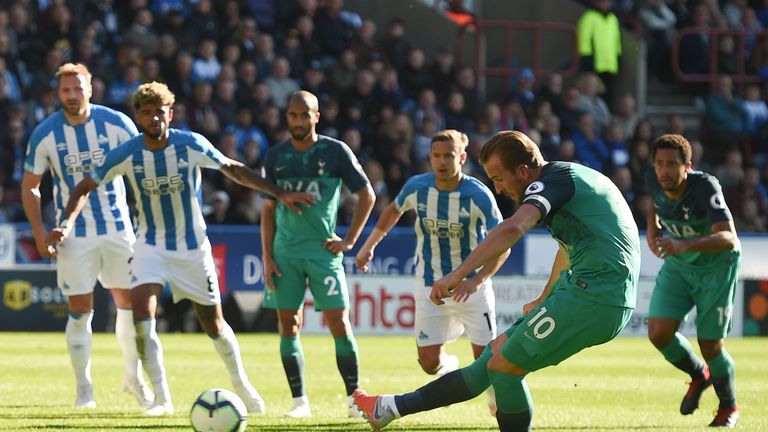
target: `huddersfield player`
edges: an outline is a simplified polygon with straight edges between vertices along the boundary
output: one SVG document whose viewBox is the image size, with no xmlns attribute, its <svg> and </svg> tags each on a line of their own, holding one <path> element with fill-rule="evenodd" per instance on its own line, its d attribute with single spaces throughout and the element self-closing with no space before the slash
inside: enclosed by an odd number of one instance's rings
<svg viewBox="0 0 768 432">
<path fill-rule="evenodd" d="M 236 336 L 223 318 L 219 288 L 210 243 L 205 232 L 200 191 L 201 179 L 200 168 L 218 169 L 229 178 L 242 185 L 278 196 L 287 207 L 298 212 L 297 203 L 311 204 L 312 196 L 304 193 L 289 193 L 266 181 L 241 163 L 225 157 L 202 135 L 169 128 L 173 113 L 174 96 L 163 83 L 152 82 L 140 86 L 133 99 L 137 122 L 143 133 L 108 153 L 102 165 L 97 167 L 74 188 L 66 208 L 64 218 L 73 222 L 87 200 L 89 192 L 118 175 L 125 176 L 136 195 L 139 230 L 134 259 L 131 264 L 133 309 L 137 343 L 143 364 L 155 391 L 155 402 L 144 414 L 155 416 L 174 414 L 163 361 L 162 347 L 156 329 L 155 315 L 159 297 L 165 284 L 169 284 L 175 301 L 186 298 L 191 300 L 198 319 L 225 364 L 236 392 L 244 401 L 249 413 L 261 413 L 265 410 L 262 398 L 250 383 L 244 369 Z M 69 226 L 53 230 L 50 241 L 55 244 L 66 239 L 71 230 Z"/>
<path fill-rule="evenodd" d="M 520 240 L 525 233 L 541 221 L 559 244 L 550 277 L 540 296 L 523 307 L 524 315 L 491 343 L 481 356 L 468 366 L 445 375 L 413 392 L 399 395 L 372 396 L 359 389 L 355 394 L 355 401 L 375 429 L 380 429 L 398 417 L 471 399 L 493 384 L 497 406 L 496 419 L 501 431 L 529 431 L 533 414 L 532 401 L 525 379 L 528 373 L 557 364 L 586 348 L 610 341 L 625 327 L 635 307 L 640 261 L 638 230 L 628 205 L 617 188 L 608 178 L 596 171 L 574 163 L 548 162 L 543 159 L 536 144 L 518 131 L 501 131 L 485 144 L 480 155 L 480 160 L 498 193 L 507 194 L 520 204 L 518 210 L 494 229 L 457 269 L 434 283 L 430 297 L 436 304 L 451 296 L 470 272 L 495 260 Z"/>
<path fill-rule="evenodd" d="M 365 272 L 377 246 L 407 210 L 414 210 L 417 215 L 414 227 L 417 239 L 416 254 L 417 259 L 415 297 L 415 331 L 419 364 L 427 374 L 443 375 L 458 368 L 458 358 L 445 352 L 444 345 L 467 331 L 475 359 L 479 357 L 488 343 L 496 337 L 495 299 L 490 278 L 508 257 L 508 251 L 476 272 L 472 272 L 453 293 L 452 299 L 439 306 L 432 303 L 429 296 L 433 282 L 457 268 L 491 229 L 501 222 L 501 215 L 491 191 L 476 178 L 463 174 L 461 169 L 466 161 L 467 136 L 456 130 L 443 130 L 432 136 L 429 159 L 434 172 L 415 176 L 409 179 L 395 198 L 382 213 L 376 225 L 357 255 L 355 264 Z M 495 415 L 495 401 L 489 392 L 488 406 Z"/>
<path fill-rule="evenodd" d="M 698 408 L 700 396 L 712 384 L 719 399 L 719 408 L 710 426 L 733 427 L 739 419 L 739 410 L 735 399 L 734 376 L 734 362 L 724 347 L 724 340 L 731 327 L 731 318 L 740 263 L 741 249 L 731 214 L 726 204 L 718 179 L 708 174 L 692 170 L 690 144 L 682 135 L 665 134 L 654 142 L 654 171 L 649 171 L 645 178 L 653 197 L 647 221 L 647 241 L 650 248 L 664 263 L 657 277 L 649 309 L 648 331 L 650 340 L 668 362 L 690 375 L 692 381 L 680 407 L 681 414 L 688 415 Z M 679 325 L 693 307 L 697 310 L 696 325 L 698 342 L 704 362 L 696 356 L 688 339 L 678 332 Z M 662 236 L 662 229 L 667 232 L 667 237 Z"/>
<path fill-rule="evenodd" d="M 105 154 L 139 133 L 132 121 L 122 113 L 90 102 L 92 92 L 90 71 L 83 64 L 66 63 L 57 70 L 58 94 L 62 107 L 38 125 L 29 140 L 22 184 L 22 202 L 28 220 L 31 226 L 38 252 L 44 257 L 56 257 L 58 286 L 67 298 L 69 314 L 65 330 L 65 338 L 76 380 L 76 407 L 96 408 L 91 371 L 93 291 L 97 280 L 111 292 L 116 308 L 115 334 L 124 356 L 124 389 L 135 397 L 141 405 L 149 406 L 154 398 L 144 383 L 136 347 L 130 296 L 129 261 L 132 255 L 135 237 L 125 197 L 125 187 L 122 176 L 112 179 L 90 196 L 81 215 L 72 222 L 73 234 L 69 241 L 55 248 L 46 242 L 47 234 L 42 221 L 39 188 L 43 174 L 50 169 L 53 179 L 53 195 L 57 221 L 65 227 L 71 222 L 61 217 L 70 192 L 92 169 L 103 161 Z"/>
<path fill-rule="evenodd" d="M 358 385 L 359 371 L 357 346 L 349 319 L 349 295 L 342 263 L 343 253 L 351 250 L 360 235 L 374 204 L 375 196 L 369 181 L 352 150 L 343 142 L 317 134 L 316 127 L 320 117 L 317 96 L 305 91 L 298 91 L 289 97 L 286 115 L 291 138 L 271 148 L 265 156 L 265 170 L 267 178 L 288 190 L 310 192 L 318 202 L 301 214 L 291 213 L 272 199 L 265 200 L 261 222 L 264 269 L 264 280 L 269 288 L 266 292 L 265 307 L 277 309 L 280 338 L 280 355 L 293 398 L 293 406 L 285 415 L 294 418 L 308 417 L 312 415 L 308 397 L 305 393 L 303 375 L 304 356 L 300 340 L 305 292 L 308 285 L 314 299 L 316 309 L 321 310 L 335 342 L 336 362 L 344 383 L 347 396 L 347 416 L 360 417 L 351 396 Z M 343 240 L 335 232 L 342 184 L 358 197 L 352 221 Z"/>
</svg>

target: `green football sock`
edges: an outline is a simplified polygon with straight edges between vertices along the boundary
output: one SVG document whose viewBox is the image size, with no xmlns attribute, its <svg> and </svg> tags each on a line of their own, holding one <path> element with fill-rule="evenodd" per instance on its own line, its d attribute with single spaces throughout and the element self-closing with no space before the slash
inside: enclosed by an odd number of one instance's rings
<svg viewBox="0 0 768 432">
<path fill-rule="evenodd" d="M 299 336 L 289 337 L 280 336 L 280 353 L 283 366 L 288 382 L 293 397 L 299 397 L 305 394 L 303 386 L 304 356 Z"/>
<path fill-rule="evenodd" d="M 533 405 L 530 393 L 524 377 L 520 377 L 510 374 L 494 371 L 489 371 L 489 375 L 496 394 L 497 414 L 496 413 L 497 420 L 500 430 L 505 431 L 529 431 L 531 425 L 533 413 Z"/>
<path fill-rule="evenodd" d="M 351 334 L 343 337 L 334 338 L 336 355 L 337 367 L 345 384 L 347 395 L 351 395 L 358 386 L 359 377 L 358 354 L 358 349 L 355 338 Z"/>
<path fill-rule="evenodd" d="M 660 350 L 666 360 L 679 369 L 689 374 L 692 379 L 700 379 L 704 377 L 704 364 L 694 353 L 693 348 L 687 338 L 677 331 L 673 338 L 667 346 Z"/>
<path fill-rule="evenodd" d="M 708 366 L 709 365 L 714 389 L 720 401 L 719 408 L 732 408 L 736 406 L 735 395 L 735 365 L 733 360 L 724 347 L 717 356 L 707 361 Z"/>
</svg>

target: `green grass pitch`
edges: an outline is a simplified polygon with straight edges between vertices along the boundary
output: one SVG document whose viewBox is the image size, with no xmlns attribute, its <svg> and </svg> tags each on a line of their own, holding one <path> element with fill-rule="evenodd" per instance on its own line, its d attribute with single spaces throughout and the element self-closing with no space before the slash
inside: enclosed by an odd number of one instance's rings
<svg viewBox="0 0 768 432">
<path fill-rule="evenodd" d="M 204 334 L 161 335 L 165 353 L 165 362 L 177 414 L 168 418 L 145 418 L 133 400 L 121 390 L 122 358 L 113 334 L 95 334 L 92 371 L 98 408 L 94 410 L 73 409 L 74 385 L 63 333 L 0 333 L 0 430 L 11 431 L 39 430 L 50 431 L 160 431 L 189 430 L 188 411 L 197 395 L 208 388 L 220 387 L 231 388 L 226 372 L 211 343 Z M 686 376 L 667 364 L 645 338 L 619 338 L 611 343 L 587 350 L 559 365 L 530 375 L 528 379 L 535 405 L 534 428 L 540 431 L 701 431 L 712 418 L 718 401 L 711 388 L 704 395 L 701 408 L 689 417 L 677 413 L 680 400 L 686 389 Z M 277 335 L 240 334 L 239 339 L 250 378 L 267 401 L 268 414 L 249 418 L 248 431 L 367 431 L 363 419 L 345 419 L 343 387 L 336 368 L 331 336 L 306 336 L 302 338 L 306 359 L 306 386 L 315 417 L 304 420 L 289 420 L 280 416 L 290 407 L 290 395 L 280 362 Z M 380 337 L 364 336 L 358 338 L 361 354 L 361 386 L 370 392 L 401 392 L 414 389 L 430 380 L 417 366 L 414 340 L 409 337 Z M 737 393 L 743 415 L 737 429 L 745 431 L 768 431 L 768 368 L 768 340 L 764 338 L 728 339 L 727 346 L 737 365 Z M 484 394 L 472 401 L 406 417 L 393 423 L 387 430 L 416 431 L 473 431 L 496 430 L 496 422 L 488 415 Z M 468 342 L 462 339 L 448 346 L 466 364 L 471 358 Z"/>
</svg>

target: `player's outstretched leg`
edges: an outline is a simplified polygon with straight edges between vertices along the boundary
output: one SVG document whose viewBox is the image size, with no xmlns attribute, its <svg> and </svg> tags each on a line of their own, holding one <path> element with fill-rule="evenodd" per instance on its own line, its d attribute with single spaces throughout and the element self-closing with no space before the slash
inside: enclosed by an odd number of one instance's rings
<svg viewBox="0 0 768 432">
<path fill-rule="evenodd" d="M 691 379 L 688 390 L 683 398 L 680 407 L 680 413 L 684 415 L 692 414 L 699 406 L 700 399 L 703 393 L 712 383 L 709 368 L 705 366 L 700 377 Z"/>
<path fill-rule="evenodd" d="M 123 387 L 124 391 L 130 394 L 136 399 L 140 406 L 150 407 L 154 400 L 154 395 L 149 389 L 144 381 L 143 376 L 142 368 L 137 349 L 135 328 L 133 322 L 132 309 L 116 308 L 115 332 L 118 343 L 123 353 L 125 369 L 123 380 Z"/>
<path fill-rule="evenodd" d="M 677 331 L 673 336 L 669 344 L 659 350 L 667 361 L 691 377 L 689 388 L 680 405 L 680 413 L 684 415 L 692 414 L 698 407 L 702 393 L 711 385 L 708 366 L 694 354 L 693 349 L 687 338 Z"/>
<path fill-rule="evenodd" d="M 231 327 L 225 321 L 221 333 L 217 336 L 211 338 L 218 353 L 224 362 L 229 373 L 231 381 L 237 394 L 238 394 L 245 404 L 249 414 L 263 414 L 266 410 L 264 401 L 256 389 L 251 385 L 244 368 L 242 360 L 238 341 Z"/>
<path fill-rule="evenodd" d="M 137 349 L 144 368 L 152 384 L 155 396 L 152 406 L 145 411 L 145 414 L 151 416 L 159 416 L 172 415 L 174 411 L 163 362 L 163 354 L 162 347 L 156 329 L 156 322 L 155 318 L 150 318 L 145 320 L 135 321 L 135 325 Z"/>
<path fill-rule="evenodd" d="M 497 396 L 496 400 L 497 406 L 496 417 L 500 430 L 506 432 L 530 432 L 533 413 L 533 405 L 529 390 L 524 377 L 521 377 L 510 374 L 492 370 L 489 370 L 489 374 L 495 393 Z"/>
<path fill-rule="evenodd" d="M 84 314 L 80 314 L 70 311 L 65 330 L 65 336 L 72 366 L 76 378 L 77 392 L 75 403 L 75 407 L 88 408 L 95 408 L 96 404 L 93 394 L 93 384 L 91 376 L 91 361 L 92 329 L 91 324 L 93 316 L 93 311 Z"/>
<path fill-rule="evenodd" d="M 711 372 L 711 380 L 716 393 L 719 399 L 719 405 L 717 413 L 715 417 L 709 426 L 716 427 L 734 427 L 738 421 L 740 416 L 739 408 L 736 402 L 734 380 L 735 382 L 734 364 L 733 360 L 723 347 L 717 356 L 707 361 Z"/>
</svg>

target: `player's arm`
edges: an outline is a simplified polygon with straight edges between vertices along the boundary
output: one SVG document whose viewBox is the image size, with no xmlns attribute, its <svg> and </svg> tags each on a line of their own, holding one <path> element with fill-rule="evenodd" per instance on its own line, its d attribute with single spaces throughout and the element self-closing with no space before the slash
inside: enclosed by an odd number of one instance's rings
<svg viewBox="0 0 768 432">
<path fill-rule="evenodd" d="M 467 301 L 470 295 L 478 291 L 481 286 L 491 277 L 497 272 L 509 256 L 511 251 L 507 249 L 495 259 L 493 259 L 485 264 L 474 276 L 463 281 L 453 290 L 452 298 L 458 302 L 463 302 Z"/>
<path fill-rule="evenodd" d="M 664 257 L 686 252 L 698 252 L 711 253 L 732 250 L 736 247 L 737 241 L 737 234 L 732 220 L 713 223 L 711 227 L 712 232 L 705 236 L 683 239 L 658 238 L 656 242 L 660 254 Z"/>
<path fill-rule="evenodd" d="M 523 203 L 514 214 L 491 230 L 488 235 L 472 252 L 463 263 L 452 272 L 434 283 L 430 297 L 435 304 L 443 304 L 442 298 L 449 297 L 456 286 L 472 271 L 497 258 L 516 244 L 525 233 L 536 225 L 542 216 L 541 211 L 532 204 Z"/>
<path fill-rule="evenodd" d="M 659 222 L 654 203 L 651 199 L 649 205 L 646 223 L 646 238 L 648 246 L 653 253 L 660 258 L 662 258 L 660 251 L 656 244 L 657 239 L 663 237 L 662 232 L 662 228 Z"/>
<path fill-rule="evenodd" d="M 276 287 L 273 280 L 273 276 L 278 277 L 282 276 L 280 270 L 274 261 L 273 256 L 273 242 L 276 229 L 276 202 L 271 199 L 265 199 L 262 209 L 261 218 L 261 231 L 262 253 L 262 258 L 264 270 L 263 275 L 263 279 L 268 288 L 274 291 Z"/>
<path fill-rule="evenodd" d="M 543 301 L 548 297 L 554 284 L 558 281 L 562 272 L 570 267 L 570 261 L 564 248 L 560 245 L 556 254 L 555 260 L 554 260 L 550 276 L 542 292 L 538 298 L 528 303 L 523 306 L 523 315 L 527 314 L 534 309 Z"/>
<path fill-rule="evenodd" d="M 42 176 L 25 171 L 23 176 L 22 183 L 21 198 L 24 211 L 30 224 L 38 253 L 43 257 L 54 257 L 56 252 L 54 247 L 46 242 L 47 231 L 43 223 L 41 207 L 41 196 L 39 188 L 41 183 Z"/>
<path fill-rule="evenodd" d="M 311 194 L 304 192 L 289 192 L 282 189 L 276 185 L 270 182 L 240 162 L 226 157 L 225 163 L 220 169 L 227 177 L 241 185 L 269 194 L 275 197 L 283 203 L 287 207 L 293 211 L 301 214 L 301 210 L 298 204 L 310 205 L 314 204 L 315 200 Z"/>
<path fill-rule="evenodd" d="M 397 207 L 394 202 L 391 202 L 380 215 L 376 225 L 366 240 L 356 256 L 356 264 L 359 269 L 365 272 L 368 272 L 368 264 L 372 259 L 374 255 L 374 251 L 376 247 L 380 242 L 396 224 L 403 214 Z"/>
<path fill-rule="evenodd" d="M 358 198 L 352 221 L 343 240 L 337 238 L 325 240 L 324 247 L 335 254 L 347 252 L 353 247 L 360 235 L 375 203 L 375 195 L 371 185 L 368 183 L 355 193 Z"/>
<path fill-rule="evenodd" d="M 98 183 L 90 177 L 86 177 L 81 180 L 71 192 L 64 212 L 61 225 L 48 233 L 47 240 L 49 244 L 60 244 L 70 233 L 77 217 L 85 205 L 90 192 L 98 187 Z"/>
</svg>

